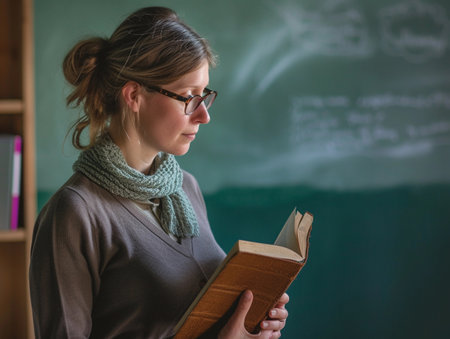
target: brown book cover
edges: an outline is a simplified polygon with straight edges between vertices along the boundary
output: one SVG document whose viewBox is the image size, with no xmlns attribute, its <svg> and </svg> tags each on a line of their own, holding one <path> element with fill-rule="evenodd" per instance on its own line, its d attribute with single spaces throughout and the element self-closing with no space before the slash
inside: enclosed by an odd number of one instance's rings
<svg viewBox="0 0 450 339">
<path fill-rule="evenodd" d="M 196 338 L 215 333 L 223 326 L 233 310 L 241 294 L 247 289 L 251 290 L 254 296 L 253 303 L 246 317 L 245 326 L 248 331 L 252 333 L 259 331 L 259 323 L 265 319 L 269 311 L 273 307 L 295 279 L 306 262 L 309 246 L 309 239 L 313 218 L 310 213 L 301 214 L 294 209 L 277 238 L 274 244 L 265 244 L 240 240 L 233 247 L 181 319 L 175 328 L 176 339 L 185 338 Z"/>
</svg>

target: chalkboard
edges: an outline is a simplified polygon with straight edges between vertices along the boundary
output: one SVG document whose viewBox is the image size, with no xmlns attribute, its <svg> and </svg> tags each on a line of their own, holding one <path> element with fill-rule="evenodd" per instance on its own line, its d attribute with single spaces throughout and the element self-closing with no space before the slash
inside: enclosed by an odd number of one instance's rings
<svg viewBox="0 0 450 339">
<path fill-rule="evenodd" d="M 218 120 L 206 129 L 208 145 L 201 148 L 209 155 L 197 166 L 204 169 L 210 157 L 220 160 L 214 164 L 222 169 L 206 177 L 207 182 L 221 186 L 225 175 L 231 183 L 276 184 L 308 183 L 315 186 L 341 188 L 388 187 L 392 185 L 449 180 L 450 106 L 450 67 L 448 2 L 392 1 L 363 2 L 358 1 L 267 1 L 260 5 L 221 16 L 213 21 L 220 27 L 220 33 L 212 36 L 222 61 L 219 71 L 217 88 L 222 91 L 221 102 L 211 114 Z M 223 5 L 222 13 L 230 13 Z"/>
<path fill-rule="evenodd" d="M 450 18 L 450 3 L 446 1 L 390 1 L 322 0 L 236 1 L 219 2 L 151 1 L 175 8 L 183 19 L 209 39 L 220 60 L 217 68 L 211 71 L 211 86 L 220 93 L 211 113 L 211 124 L 202 127 L 189 155 L 179 159 L 186 169 L 201 174 L 201 185 L 206 192 L 213 192 L 226 186 L 307 184 L 323 188 L 360 189 L 450 181 Z M 64 1 L 49 0 L 36 2 L 36 80 L 38 172 L 38 186 L 43 189 L 56 189 L 71 171 L 70 167 L 76 155 L 67 141 L 63 146 L 65 133 L 78 114 L 65 108 L 64 97 L 69 91 L 62 77 L 60 65 L 67 50 L 80 38 L 91 35 L 108 36 L 119 22 L 129 13 L 142 6 L 149 5 L 148 1 Z M 57 167 L 61 170 L 53 174 L 48 167 Z"/>
</svg>

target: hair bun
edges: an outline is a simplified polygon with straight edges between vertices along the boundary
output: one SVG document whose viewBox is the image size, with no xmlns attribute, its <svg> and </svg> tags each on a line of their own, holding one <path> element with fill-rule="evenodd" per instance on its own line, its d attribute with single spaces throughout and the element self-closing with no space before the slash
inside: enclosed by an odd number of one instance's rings
<svg viewBox="0 0 450 339">
<path fill-rule="evenodd" d="M 96 67 L 104 62 L 104 57 L 107 52 L 107 50 L 109 43 L 105 38 L 95 37 L 81 41 L 74 46 L 69 52 L 65 58 L 63 64 L 64 76 L 69 83 L 75 86 L 79 85 L 84 80 L 87 78 L 95 71 Z"/>
</svg>

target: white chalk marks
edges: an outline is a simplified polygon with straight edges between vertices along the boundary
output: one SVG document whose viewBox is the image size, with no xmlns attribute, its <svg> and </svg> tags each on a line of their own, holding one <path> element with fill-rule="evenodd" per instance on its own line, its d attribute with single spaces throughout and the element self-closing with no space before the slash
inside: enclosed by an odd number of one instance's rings
<svg viewBox="0 0 450 339">
<path fill-rule="evenodd" d="M 291 102 L 291 142 L 301 153 L 308 152 L 313 152 L 320 157 L 338 157 L 354 155 L 379 155 L 401 157 L 411 156 L 429 152 L 435 147 L 450 145 L 450 120 L 448 114 L 450 107 L 450 93 L 437 92 L 427 95 L 396 95 L 390 94 L 370 95 L 352 99 L 346 96 L 302 96 L 293 98 Z M 423 110 L 433 111 L 433 119 L 418 113 Z"/>
<path fill-rule="evenodd" d="M 389 54 L 399 56 L 411 62 L 424 62 L 434 58 L 442 56 L 448 46 L 449 38 L 449 21 L 442 7 L 436 4 L 432 4 L 419 1 L 414 1 L 410 2 L 405 2 L 382 9 L 379 14 L 382 48 Z"/>
<path fill-rule="evenodd" d="M 319 0 L 314 7 L 306 9 L 297 1 L 266 1 L 272 12 L 276 14 L 276 28 L 255 38 L 247 53 L 242 58 L 231 88 L 236 92 L 252 82 L 257 82 L 253 95 L 255 99 L 262 95 L 288 72 L 292 72 L 304 60 L 318 56 L 358 58 L 373 58 L 382 55 L 394 57 L 415 64 L 423 63 L 443 57 L 450 41 L 450 21 L 444 8 L 436 3 L 419 0 L 405 0 L 377 9 L 374 13 L 355 0 Z M 262 64 L 264 71 L 262 75 L 259 70 Z"/>
<path fill-rule="evenodd" d="M 281 21 L 280 32 L 284 32 L 273 42 L 279 46 L 287 45 L 289 49 L 273 49 L 274 52 L 280 55 L 260 80 L 255 92 L 256 96 L 262 94 L 286 71 L 294 64 L 306 58 L 316 55 L 343 56 L 368 56 L 372 54 L 374 47 L 369 37 L 366 20 L 362 11 L 358 9 L 356 5 L 346 0 L 326 0 L 318 10 L 306 10 L 293 3 L 273 3 L 273 11 L 279 15 Z M 260 53 L 256 48 L 250 54 L 264 57 L 265 53 Z M 255 61 L 254 65 L 259 64 Z"/>
</svg>

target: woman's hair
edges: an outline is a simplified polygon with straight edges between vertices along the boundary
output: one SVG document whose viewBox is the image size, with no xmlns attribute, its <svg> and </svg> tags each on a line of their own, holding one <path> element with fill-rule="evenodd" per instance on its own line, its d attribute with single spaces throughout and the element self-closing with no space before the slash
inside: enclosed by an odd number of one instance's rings
<svg viewBox="0 0 450 339">
<path fill-rule="evenodd" d="M 66 56 L 63 63 L 63 70 L 65 78 L 74 88 L 67 98 L 67 104 L 77 107 L 81 104 L 84 108 L 84 114 L 75 122 L 72 143 L 78 149 L 86 149 L 94 144 L 98 136 L 104 133 L 111 116 L 120 113 L 122 109 L 120 97 L 122 87 L 129 81 L 135 81 L 140 84 L 155 85 L 164 85 L 179 79 L 184 75 L 197 69 L 205 60 L 211 65 L 215 65 L 215 58 L 206 40 L 202 38 L 191 28 L 182 22 L 174 11 L 161 7 L 148 7 L 136 11 L 123 21 L 109 39 L 96 37 L 78 42 L 69 52 Z M 89 145 L 82 145 L 80 141 L 81 134 L 85 127 L 89 127 Z"/>
</svg>

